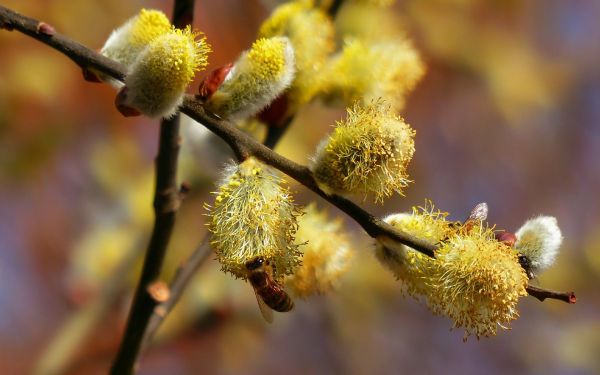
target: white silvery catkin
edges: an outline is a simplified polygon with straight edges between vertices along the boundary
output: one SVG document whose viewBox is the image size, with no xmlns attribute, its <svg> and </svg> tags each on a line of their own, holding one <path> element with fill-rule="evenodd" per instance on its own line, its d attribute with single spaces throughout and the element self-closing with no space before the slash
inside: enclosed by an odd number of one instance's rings
<svg viewBox="0 0 600 375">
<path fill-rule="evenodd" d="M 528 258 L 534 275 L 550 267 L 554 262 L 563 239 L 561 232 L 555 217 L 547 216 L 540 216 L 526 221 L 515 234 L 517 239 L 514 246 L 517 251 Z"/>
</svg>

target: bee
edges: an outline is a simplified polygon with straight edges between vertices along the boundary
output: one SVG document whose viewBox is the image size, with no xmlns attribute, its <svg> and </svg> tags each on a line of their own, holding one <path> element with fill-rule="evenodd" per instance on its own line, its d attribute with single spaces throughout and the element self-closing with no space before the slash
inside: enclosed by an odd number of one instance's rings
<svg viewBox="0 0 600 375">
<path fill-rule="evenodd" d="M 518 261 L 521 266 L 525 271 L 529 280 L 533 279 L 535 276 L 533 269 L 532 263 L 529 257 L 523 254 L 519 254 L 518 257 Z"/>
<path fill-rule="evenodd" d="M 273 270 L 271 265 L 261 257 L 258 257 L 246 262 L 245 266 L 248 271 L 248 279 L 254 290 L 261 313 L 265 320 L 270 323 L 273 321 L 273 310 L 280 312 L 287 312 L 293 309 L 294 305 L 293 301 L 283 289 L 273 278 Z"/>
<path fill-rule="evenodd" d="M 470 214 L 461 226 L 468 232 L 475 226 L 480 224 L 487 219 L 488 213 L 488 207 L 487 203 L 483 202 L 478 204 L 472 209 Z"/>
</svg>

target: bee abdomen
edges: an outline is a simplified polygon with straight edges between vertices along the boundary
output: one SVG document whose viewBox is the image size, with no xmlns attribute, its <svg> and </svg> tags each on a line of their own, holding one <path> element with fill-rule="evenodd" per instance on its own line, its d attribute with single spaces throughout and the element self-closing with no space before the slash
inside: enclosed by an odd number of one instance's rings
<svg viewBox="0 0 600 375">
<path fill-rule="evenodd" d="M 287 312 L 293 309 L 294 305 L 292 300 L 285 291 L 279 291 L 281 292 L 271 294 L 268 299 L 264 299 L 264 302 L 271 308 L 276 311 L 281 312 Z"/>
</svg>

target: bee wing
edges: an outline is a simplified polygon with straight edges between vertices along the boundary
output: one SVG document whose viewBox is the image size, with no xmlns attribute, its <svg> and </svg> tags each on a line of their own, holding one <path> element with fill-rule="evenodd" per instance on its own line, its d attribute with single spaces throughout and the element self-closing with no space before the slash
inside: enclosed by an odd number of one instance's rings
<svg viewBox="0 0 600 375">
<path fill-rule="evenodd" d="M 488 206 L 486 202 L 482 202 L 482 203 L 477 204 L 472 210 L 469 216 L 466 221 L 466 222 L 475 221 L 484 221 L 487 219 L 488 213 Z"/>
<path fill-rule="evenodd" d="M 260 297 L 256 291 L 255 289 L 254 291 L 258 304 L 261 315 L 262 315 L 266 322 L 271 323 L 273 322 L 273 310 L 263 301 L 262 297 Z"/>
<path fill-rule="evenodd" d="M 483 221 L 487 219 L 488 212 L 488 208 L 487 203 L 483 202 L 476 205 L 472 210 L 469 216 L 462 225 L 462 228 L 468 233 L 474 226 L 481 225 Z"/>
</svg>

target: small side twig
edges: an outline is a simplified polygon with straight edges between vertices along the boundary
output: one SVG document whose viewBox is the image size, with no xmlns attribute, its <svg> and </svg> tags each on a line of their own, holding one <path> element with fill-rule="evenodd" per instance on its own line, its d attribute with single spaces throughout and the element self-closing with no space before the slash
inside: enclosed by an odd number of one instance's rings
<svg viewBox="0 0 600 375">
<path fill-rule="evenodd" d="M 169 286 L 170 294 L 169 298 L 164 302 L 155 307 L 151 318 L 146 329 L 142 343 L 142 352 L 147 347 L 158 329 L 166 317 L 179 301 L 184 291 L 196 272 L 212 252 L 209 243 L 209 237 L 207 234 L 202 241 L 187 260 L 178 268 L 172 282 Z"/>
<path fill-rule="evenodd" d="M 529 285 L 526 289 L 528 294 L 534 297 L 542 302 L 546 299 L 553 299 L 562 301 L 571 304 L 576 304 L 576 297 L 574 292 L 561 292 L 543 289 L 535 286 Z"/>
</svg>

